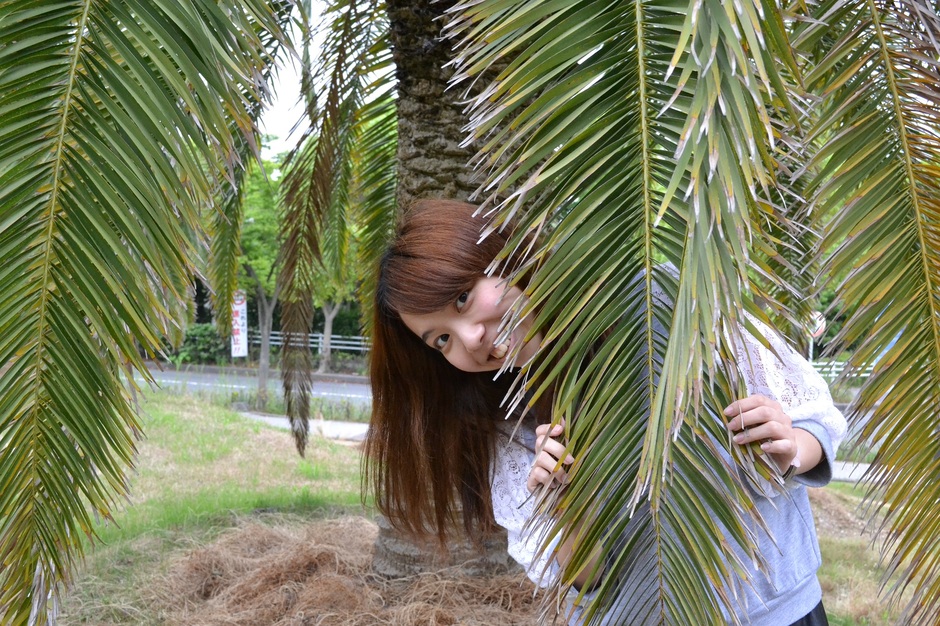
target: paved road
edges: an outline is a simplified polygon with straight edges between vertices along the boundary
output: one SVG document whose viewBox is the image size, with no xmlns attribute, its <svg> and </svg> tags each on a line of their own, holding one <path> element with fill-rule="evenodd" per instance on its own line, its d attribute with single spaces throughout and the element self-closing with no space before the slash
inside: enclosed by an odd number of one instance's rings
<svg viewBox="0 0 940 626">
<path fill-rule="evenodd" d="M 153 367 L 152 372 L 160 387 L 164 389 L 172 389 L 176 388 L 225 391 L 241 391 L 252 393 L 258 389 L 257 377 L 241 372 L 224 370 L 200 371 L 160 371 Z M 315 379 L 312 391 L 314 396 L 346 401 L 366 405 L 371 403 L 371 392 L 368 384 L 364 380 L 351 377 L 329 380 Z M 274 398 L 282 395 L 281 382 L 276 373 L 268 383 L 269 394 Z M 138 377 L 138 383 L 143 385 L 143 379 Z"/>
<path fill-rule="evenodd" d="M 347 422 L 311 419 L 309 423 L 311 432 L 327 438 L 344 441 L 359 442 L 364 440 L 369 424 L 354 422 Z M 243 411 L 241 415 L 260 421 L 277 428 L 289 430 L 290 424 L 287 416 L 281 416 Z"/>
</svg>

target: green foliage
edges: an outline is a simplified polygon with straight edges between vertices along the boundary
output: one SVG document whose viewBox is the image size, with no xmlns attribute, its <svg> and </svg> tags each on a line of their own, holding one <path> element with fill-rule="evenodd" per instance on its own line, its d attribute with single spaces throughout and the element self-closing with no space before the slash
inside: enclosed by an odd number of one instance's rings
<svg viewBox="0 0 940 626">
<path fill-rule="evenodd" d="M 242 272 L 240 278 L 240 288 L 244 289 L 251 297 L 255 297 L 256 282 L 260 281 L 262 290 L 270 297 L 274 293 L 276 281 L 276 264 L 279 251 L 278 241 L 279 231 L 280 197 L 278 186 L 281 176 L 278 161 L 251 161 L 243 185 L 242 198 L 244 213 L 244 222 L 241 239 L 241 253 L 238 261 L 243 268 L 246 264 L 252 267 L 257 278 L 251 278 Z"/>
<path fill-rule="evenodd" d="M 141 426 L 120 374 L 148 373 L 144 358 L 159 353 L 162 338 L 182 326 L 191 278 L 206 244 L 200 213 L 220 188 L 236 178 L 241 148 L 250 142 L 270 49 L 285 43 L 286 6 L 261 0 L 181 0 L 168 3 L 10 0 L 0 3 L 0 245 L 2 252 L 0 318 L 3 328 L 0 355 L 0 624 L 46 624 L 59 583 L 67 580 L 98 527 L 126 497 L 128 474 Z"/>
<path fill-rule="evenodd" d="M 168 349 L 167 358 L 177 366 L 188 363 L 197 364 L 228 364 L 230 360 L 231 348 L 229 341 L 222 338 L 214 324 L 192 324 L 187 329 L 182 344 L 176 349 Z"/>
</svg>

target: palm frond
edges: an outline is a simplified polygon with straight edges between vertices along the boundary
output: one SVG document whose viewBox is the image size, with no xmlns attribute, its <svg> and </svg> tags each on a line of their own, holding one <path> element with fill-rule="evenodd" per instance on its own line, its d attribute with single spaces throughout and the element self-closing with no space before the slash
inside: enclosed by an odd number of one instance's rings
<svg viewBox="0 0 940 626">
<path fill-rule="evenodd" d="M 395 198 L 396 190 L 397 117 L 398 113 L 394 94 L 384 85 L 378 84 L 370 87 L 369 92 L 374 95 L 366 98 L 366 103 L 359 112 L 358 132 L 352 156 L 355 174 L 355 200 L 353 204 L 354 217 L 352 221 L 358 226 L 357 241 L 357 264 L 361 272 L 358 293 L 366 334 L 369 334 L 377 279 L 373 272 L 386 248 L 394 230 L 397 213 Z M 388 54 L 385 59 L 372 70 L 377 74 L 384 75 L 391 69 Z M 381 47 L 387 51 L 387 44 Z"/>
<path fill-rule="evenodd" d="M 889 576 L 898 575 L 894 598 L 912 588 L 904 623 L 933 624 L 940 613 L 940 574 L 933 522 L 937 512 L 936 462 L 940 449 L 935 433 L 940 426 L 940 296 L 940 192 L 937 185 L 940 156 L 940 35 L 935 4 L 922 2 L 879 2 L 863 4 L 822 3 L 814 10 L 825 22 L 806 28 L 798 42 L 812 55 L 813 67 L 806 75 L 808 87 L 826 97 L 820 104 L 814 137 L 819 146 L 815 159 L 820 174 L 813 189 L 820 219 L 834 215 L 825 225 L 824 250 L 834 250 L 824 260 L 827 274 L 848 276 L 837 289 L 838 303 L 858 305 L 836 339 L 840 347 L 854 346 L 848 366 L 849 373 L 874 366 L 851 410 L 854 421 L 868 420 L 861 434 L 881 446 L 869 476 L 873 481 L 869 498 L 884 514 L 884 550 Z"/>
<path fill-rule="evenodd" d="M 571 424 L 570 445 L 577 453 L 569 487 L 554 505 L 563 539 L 592 519 L 584 546 L 600 546 L 610 568 L 590 612 L 594 619 L 616 610 L 615 581 L 630 570 L 645 572 L 656 591 L 644 599 L 643 611 L 666 623 L 722 623 L 728 581 L 743 559 L 756 559 L 749 537 L 752 501 L 735 468 L 723 460 L 730 443 L 718 410 L 740 394 L 732 350 L 741 332 L 757 332 L 741 312 L 762 316 L 748 269 L 753 248 L 767 258 L 779 243 L 763 225 L 776 219 L 769 197 L 778 163 L 772 155 L 774 125 L 768 104 L 773 96 L 776 109 L 794 116 L 775 58 L 797 75 L 781 16 L 758 4 L 696 3 L 694 12 L 666 3 L 571 2 L 547 8 L 539 2 L 483 2 L 459 6 L 450 29 L 460 35 L 457 82 L 471 79 L 498 62 L 506 69 L 471 102 L 471 131 L 486 142 L 476 164 L 488 173 L 484 196 L 494 209 L 494 229 L 514 215 L 520 227 L 509 247 L 522 245 L 526 233 L 544 234 L 525 267 L 495 269 L 528 273 L 529 310 L 545 334 L 540 364 L 523 373 L 533 398 L 553 391 L 555 413 Z M 640 543 L 625 550 L 614 540 L 647 498 L 653 563 Z M 563 577 L 566 585 L 587 565 L 588 547 L 574 554 Z M 709 505 L 691 508 L 686 487 Z M 760 463 L 752 469 L 770 475 Z"/>
<path fill-rule="evenodd" d="M 357 112 L 363 107 L 368 85 L 375 79 L 367 74 L 373 65 L 374 47 L 377 41 L 386 41 L 387 23 L 382 17 L 382 5 L 375 0 L 361 2 L 350 0 L 333 6 L 324 22 L 325 38 L 315 68 L 304 72 L 312 76 L 312 85 L 323 86 L 325 97 L 310 101 L 311 128 L 288 158 L 284 182 L 285 206 L 282 233 L 284 244 L 281 251 L 282 331 L 288 336 L 282 355 L 282 376 L 287 409 L 298 450 L 303 453 L 307 440 L 312 359 L 306 339 L 313 318 L 314 270 L 322 265 L 336 272 L 345 261 L 345 247 L 349 231 L 347 216 L 350 184 L 353 179 L 351 153 L 357 137 Z"/>
<path fill-rule="evenodd" d="M 3 253 L 0 356 L 0 493 L 0 622 L 12 624 L 47 623 L 60 581 L 67 581 L 88 537 L 95 536 L 95 518 L 107 518 L 125 493 L 139 425 L 120 378 L 123 367 L 149 375 L 140 353 L 154 354 L 177 314 L 194 256 L 194 235 L 201 233 L 199 206 L 236 164 L 236 141 L 229 129 L 233 118 L 251 128 L 243 94 L 253 93 L 264 62 L 258 31 L 270 32 L 282 39 L 276 15 L 262 0 L 227 1 L 193 0 L 159 5 L 131 0 L 123 3 L 61 2 L 4 2 L 0 9 L 0 192 L 0 249 Z"/>
<path fill-rule="evenodd" d="M 266 31 L 261 23 L 255 22 L 255 33 L 261 45 L 263 66 L 252 89 L 244 92 L 242 96 L 250 115 L 251 125 L 244 133 L 238 126 L 245 120 L 233 121 L 231 131 L 236 140 L 235 152 L 237 160 L 228 180 L 223 181 L 210 210 L 212 210 L 209 231 L 210 251 L 207 271 L 211 288 L 214 317 L 221 336 L 227 337 L 231 328 L 231 304 L 237 284 L 243 216 L 242 185 L 251 159 L 260 163 L 260 134 L 256 125 L 265 106 L 270 102 L 270 84 L 276 73 L 276 64 L 293 52 L 277 34 Z M 287 0 L 278 0 L 273 9 L 279 17 L 279 26 L 284 32 L 288 29 L 291 18 L 291 3 Z"/>
<path fill-rule="evenodd" d="M 771 115 L 778 147 L 773 154 L 777 176 L 774 185 L 758 192 L 758 201 L 766 207 L 760 216 L 765 237 L 754 241 L 751 253 L 751 278 L 756 300 L 767 313 L 767 320 L 804 354 L 809 350 L 807 330 L 818 305 L 821 287 L 819 262 L 815 255 L 822 235 L 812 224 L 812 206 L 806 192 L 810 177 L 807 166 L 808 156 L 805 147 L 805 127 L 810 123 L 804 105 L 795 119 L 779 109 Z"/>
</svg>

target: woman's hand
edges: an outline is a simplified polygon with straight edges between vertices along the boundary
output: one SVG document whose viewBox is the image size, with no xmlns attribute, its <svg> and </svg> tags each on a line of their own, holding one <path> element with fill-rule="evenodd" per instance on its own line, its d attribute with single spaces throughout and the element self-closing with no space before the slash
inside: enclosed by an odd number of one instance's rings
<svg viewBox="0 0 940 626">
<path fill-rule="evenodd" d="M 536 429 L 536 441 L 535 446 L 536 458 L 528 476 L 526 485 L 529 492 L 534 492 L 541 486 L 556 487 L 564 484 L 568 478 L 563 468 L 556 469 L 559 459 L 563 459 L 562 465 L 571 465 L 575 459 L 567 453 L 565 445 L 556 439 L 564 434 L 564 421 L 554 426 L 547 424 L 539 425 Z"/>
<path fill-rule="evenodd" d="M 736 444 L 743 445 L 755 441 L 761 441 L 761 447 L 774 461 L 782 473 L 791 467 L 801 468 L 800 445 L 803 435 L 808 435 L 815 443 L 815 439 L 805 431 L 793 428 L 791 419 L 783 410 L 779 403 L 767 397 L 755 394 L 734 402 L 723 411 L 725 415 L 732 418 L 728 424 L 728 429 L 735 433 L 733 440 Z"/>
<path fill-rule="evenodd" d="M 567 482 L 567 474 L 564 467 L 572 464 L 575 458 L 566 451 L 566 446 L 557 439 L 564 434 L 564 420 L 553 426 L 548 424 L 540 425 L 536 428 L 536 438 L 535 447 L 536 457 L 529 474 L 526 485 L 529 491 L 533 492 L 544 486 L 551 488 L 563 485 Z M 574 579 L 573 583 L 576 589 L 582 589 L 585 585 L 592 587 L 602 576 L 603 566 L 598 567 L 599 559 L 595 552 Z M 569 535 L 567 541 L 559 545 L 555 556 L 558 563 L 564 567 L 570 560 L 577 538 L 580 534 L 580 527 Z M 559 458 L 562 462 L 559 468 Z"/>
</svg>

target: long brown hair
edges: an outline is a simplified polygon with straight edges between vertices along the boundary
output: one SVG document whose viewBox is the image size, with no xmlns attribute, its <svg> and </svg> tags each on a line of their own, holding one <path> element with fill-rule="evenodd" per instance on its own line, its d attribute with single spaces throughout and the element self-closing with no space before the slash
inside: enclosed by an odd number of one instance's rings
<svg viewBox="0 0 940 626">
<path fill-rule="evenodd" d="M 377 506 L 393 526 L 419 537 L 436 534 L 441 543 L 460 521 L 471 537 L 495 528 L 490 497 L 490 478 L 496 422 L 505 412 L 499 405 L 513 378 L 509 373 L 494 380 L 494 372 L 468 373 L 456 369 L 437 351 L 430 349 L 402 323 L 400 313 L 427 314 L 453 303 L 460 294 L 471 289 L 506 243 L 507 235 L 496 231 L 478 243 L 487 220 L 474 214 L 476 207 L 467 203 L 429 198 L 415 203 L 403 216 L 394 240 L 381 261 L 375 300 L 370 372 L 373 401 L 371 421 L 364 452 L 364 487 L 372 489 Z"/>
</svg>

